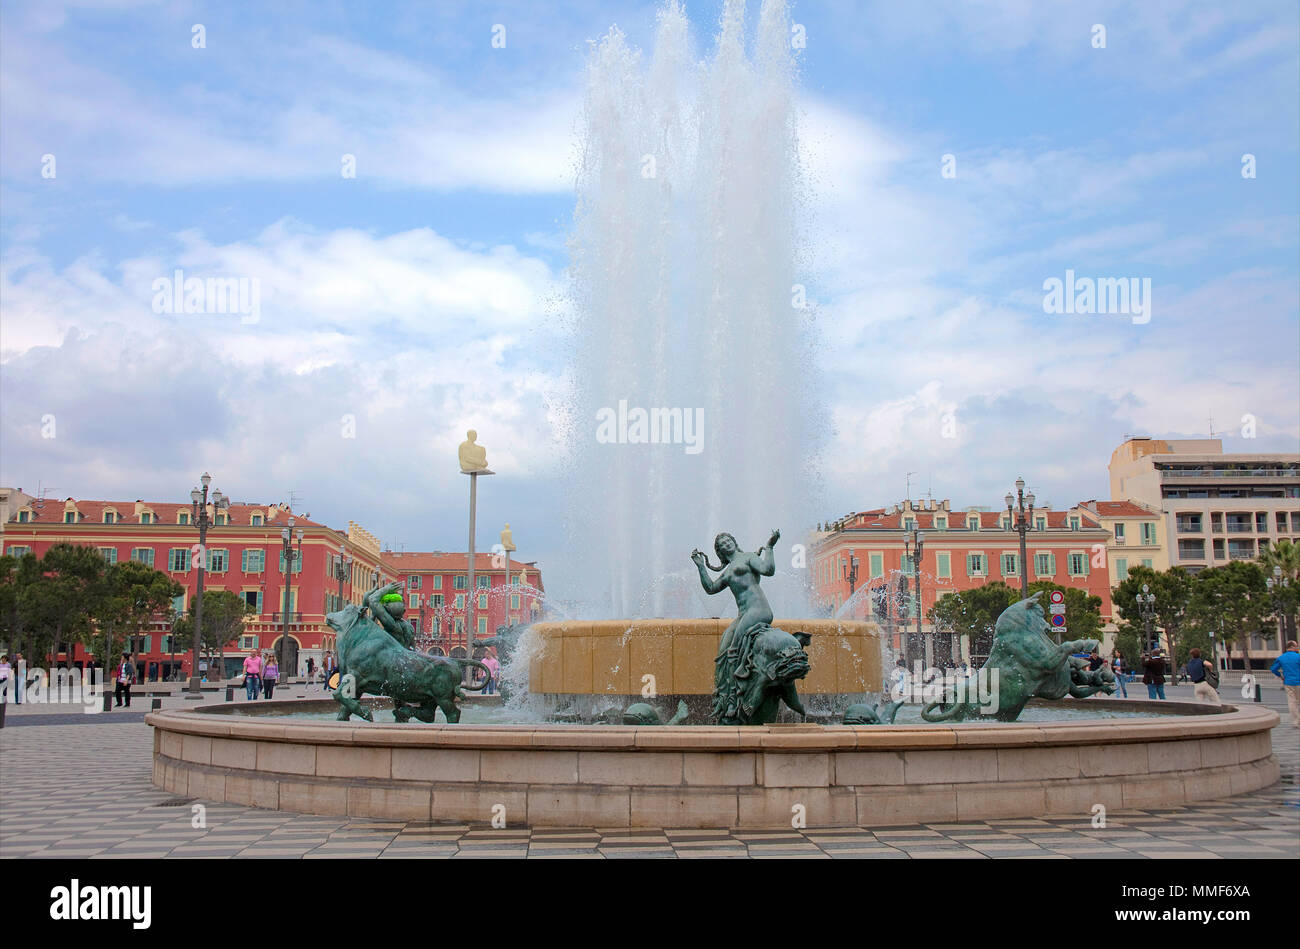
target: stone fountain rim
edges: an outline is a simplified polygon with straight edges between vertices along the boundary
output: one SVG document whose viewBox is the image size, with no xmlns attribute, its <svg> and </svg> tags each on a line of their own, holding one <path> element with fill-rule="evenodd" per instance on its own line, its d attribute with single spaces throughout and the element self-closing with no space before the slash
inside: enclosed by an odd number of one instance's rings
<svg viewBox="0 0 1300 949">
<path fill-rule="evenodd" d="M 778 749 L 809 753 L 842 750 L 897 751 L 985 746 L 990 748 L 1101 745 L 1229 737 L 1260 731 L 1280 723 L 1279 715 L 1266 707 L 1226 705 L 1210 712 L 1204 703 L 1106 699 L 1105 708 L 1130 711 L 1155 706 L 1166 712 L 1155 719 L 1100 719 L 1086 722 L 982 723 L 869 726 L 829 725 L 789 726 L 656 726 L 528 724 L 380 724 L 328 721 L 289 722 L 278 716 L 236 716 L 224 707 L 161 710 L 146 714 L 145 723 L 172 733 L 239 740 L 379 747 L 598 749 L 610 751 L 758 751 Z M 259 704 L 259 710 L 301 710 L 308 702 L 274 701 Z"/>
</svg>

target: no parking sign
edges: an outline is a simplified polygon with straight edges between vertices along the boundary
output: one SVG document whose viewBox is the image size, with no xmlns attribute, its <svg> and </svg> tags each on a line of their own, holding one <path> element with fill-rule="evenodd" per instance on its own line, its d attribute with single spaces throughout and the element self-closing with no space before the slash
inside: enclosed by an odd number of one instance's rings
<svg viewBox="0 0 1300 949">
<path fill-rule="evenodd" d="M 1059 629 L 1063 629 L 1065 625 L 1065 615 L 1064 595 L 1062 591 L 1055 590 L 1050 593 L 1049 597 L 1050 603 L 1049 608 L 1051 625 Z"/>
</svg>

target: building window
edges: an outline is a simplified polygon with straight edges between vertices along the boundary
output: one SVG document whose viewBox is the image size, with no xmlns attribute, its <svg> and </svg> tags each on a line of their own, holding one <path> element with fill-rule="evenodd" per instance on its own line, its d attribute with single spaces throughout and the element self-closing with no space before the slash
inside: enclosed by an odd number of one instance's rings
<svg viewBox="0 0 1300 949">
<path fill-rule="evenodd" d="M 947 530 L 947 517 L 938 517 L 936 516 L 934 520 L 934 527 L 938 530 Z"/>
<path fill-rule="evenodd" d="M 455 619 L 455 634 L 464 634 L 464 625 L 462 617 L 457 616 Z"/>
<path fill-rule="evenodd" d="M 1153 568 L 1153 560 L 1149 558 L 1145 558 L 1140 561 L 1143 567 L 1149 568 Z"/>
<path fill-rule="evenodd" d="M 968 554 L 967 558 L 968 576 L 983 576 L 986 571 L 984 556 L 983 554 Z"/>
<path fill-rule="evenodd" d="M 215 516 L 214 524 L 218 526 L 223 526 L 228 524 L 228 515 L 223 513 L 218 513 Z"/>
<path fill-rule="evenodd" d="M 265 567 L 265 550 L 256 548 L 246 548 L 241 551 L 241 568 L 244 573 L 260 573 L 264 571 Z"/>
<path fill-rule="evenodd" d="M 412 593 L 408 595 L 408 608 L 414 610 L 419 609 L 419 594 Z"/>
<path fill-rule="evenodd" d="M 146 525 L 154 523 L 154 514 L 147 512 L 141 514 L 141 523 Z"/>
<path fill-rule="evenodd" d="M 1144 546 L 1153 546 L 1157 544 L 1156 535 L 1156 524 L 1153 522 L 1144 522 L 1141 526 L 1141 541 Z"/>
<path fill-rule="evenodd" d="M 1285 512 L 1278 511 L 1275 515 L 1275 528 L 1277 532 L 1285 532 L 1287 529 L 1287 516 Z"/>
<path fill-rule="evenodd" d="M 183 614 L 185 610 L 185 595 L 183 594 L 171 598 L 171 609 L 173 614 Z"/>
<path fill-rule="evenodd" d="M 973 517 L 968 519 L 967 524 L 967 529 L 971 531 L 978 531 L 980 527 L 979 517 Z"/>
<path fill-rule="evenodd" d="M 1119 522 L 1114 525 L 1114 536 L 1116 543 L 1121 544 L 1125 543 L 1125 525 L 1123 522 Z"/>
<path fill-rule="evenodd" d="M 1186 539 L 1178 539 L 1178 555 L 1180 559 L 1205 559 L 1205 541 L 1201 539 L 1190 540 Z M 1222 543 L 1220 540 L 1215 543 Z"/>
<path fill-rule="evenodd" d="M 1035 571 L 1037 576 L 1055 576 L 1055 559 L 1054 554 L 1048 553 L 1037 553 L 1035 556 Z"/>
<path fill-rule="evenodd" d="M 302 553 L 301 548 L 295 548 L 294 553 L 292 572 L 297 573 L 301 572 L 302 566 Z M 282 547 L 279 552 L 278 565 L 278 570 L 282 575 L 285 570 L 285 555 Z"/>
<path fill-rule="evenodd" d="M 1127 578 L 1128 572 L 1127 559 L 1123 558 L 1117 558 L 1115 562 L 1116 565 L 1115 580 L 1121 582 Z"/>
<path fill-rule="evenodd" d="M 1071 531 L 1076 531 L 1080 530 L 1081 524 L 1079 516 L 1069 516 L 1069 526 Z"/>
<path fill-rule="evenodd" d="M 112 524 L 116 522 L 117 516 L 115 512 L 109 511 L 105 511 L 103 517 L 103 522 L 106 524 Z"/>
<path fill-rule="evenodd" d="M 419 575 L 413 575 L 408 578 L 408 589 L 420 589 L 422 584 L 422 577 Z"/>
<path fill-rule="evenodd" d="M 1015 576 L 1019 574 L 1018 565 L 1018 554 L 1012 553 L 1004 553 L 1002 556 L 1002 572 L 1004 576 Z"/>
<path fill-rule="evenodd" d="M 29 521 L 30 512 L 24 510 L 18 512 L 17 523 L 28 523 Z M 1279 515 L 1280 518 L 1284 519 L 1286 515 Z"/>
<path fill-rule="evenodd" d="M 458 610 L 463 609 L 465 605 L 465 594 L 457 594 L 455 598 L 455 608 Z"/>
<path fill-rule="evenodd" d="M 242 650 L 257 650 L 259 646 L 259 639 L 257 635 L 241 635 L 239 641 L 239 648 Z"/>
<path fill-rule="evenodd" d="M 1011 519 L 1009 515 L 1003 515 L 1001 519 L 1001 526 L 1004 531 L 1011 529 Z"/>
<path fill-rule="evenodd" d="M 869 556 L 869 562 L 870 578 L 873 579 L 883 577 L 883 555 L 880 553 L 871 553 Z"/>
<path fill-rule="evenodd" d="M 484 617 L 478 617 L 478 635 L 482 637 L 487 635 L 487 619 Z"/>
<path fill-rule="evenodd" d="M 936 556 L 936 574 L 938 578 L 951 578 L 951 555 L 947 552 L 939 552 Z"/>
<path fill-rule="evenodd" d="M 178 525 L 190 525 L 190 514 L 182 512 L 178 516 Z"/>
<path fill-rule="evenodd" d="M 515 614 L 510 614 L 509 621 L 510 625 L 517 625 L 519 621 L 519 617 Z"/>
<path fill-rule="evenodd" d="M 453 588 L 456 590 L 464 590 L 468 589 L 468 580 L 467 576 L 462 574 L 463 575 L 455 575 L 453 579 Z"/>
<path fill-rule="evenodd" d="M 517 594 L 512 594 L 510 598 L 510 609 L 515 610 L 520 609 L 520 596 Z"/>
<path fill-rule="evenodd" d="M 7 547 L 7 554 L 16 558 L 20 558 L 31 552 L 30 551 L 30 547 L 24 546 L 18 546 L 16 545 Z"/>
<path fill-rule="evenodd" d="M 903 520 L 903 530 L 910 532 L 916 528 L 916 522 L 914 518 L 908 517 Z"/>
<path fill-rule="evenodd" d="M 263 597 L 262 591 L 258 590 L 252 590 L 248 591 L 244 591 L 242 595 L 247 605 L 253 608 L 259 613 L 261 612 Z"/>
<path fill-rule="evenodd" d="M 169 549 L 168 570 L 175 572 L 187 572 L 189 568 L 191 555 L 189 548 L 173 548 Z"/>
<path fill-rule="evenodd" d="M 478 588 L 483 589 L 490 588 L 490 576 L 485 574 L 476 576 L 476 584 Z"/>
<path fill-rule="evenodd" d="M 439 590 L 443 588 L 442 575 L 436 575 L 432 577 L 432 588 Z"/>
<path fill-rule="evenodd" d="M 250 526 L 262 526 L 264 522 L 264 516 L 261 514 L 253 514 L 250 518 Z"/>
<path fill-rule="evenodd" d="M 225 572 L 227 569 L 229 558 L 227 549 L 207 549 L 207 563 L 206 570 L 210 572 L 221 573 Z"/>
<path fill-rule="evenodd" d="M 488 598 L 486 594 L 480 594 L 478 598 L 478 607 L 480 610 L 487 609 L 488 605 Z"/>
<path fill-rule="evenodd" d="M 1083 553 L 1073 552 L 1068 555 L 1068 565 L 1069 575 L 1077 577 L 1086 576 L 1087 566 L 1087 556 Z"/>
<path fill-rule="evenodd" d="M 130 560 L 144 564 L 150 567 L 154 567 L 155 550 L 150 547 L 132 549 Z"/>
<path fill-rule="evenodd" d="M 74 511 L 66 511 L 64 517 L 64 523 L 76 523 L 77 519 L 77 513 Z"/>
<path fill-rule="evenodd" d="M 1035 517 L 1035 530 L 1044 531 L 1047 529 L 1047 519 L 1044 517 Z"/>
<path fill-rule="evenodd" d="M 432 594 L 430 605 L 434 608 L 441 608 L 444 604 L 443 594 Z"/>
</svg>

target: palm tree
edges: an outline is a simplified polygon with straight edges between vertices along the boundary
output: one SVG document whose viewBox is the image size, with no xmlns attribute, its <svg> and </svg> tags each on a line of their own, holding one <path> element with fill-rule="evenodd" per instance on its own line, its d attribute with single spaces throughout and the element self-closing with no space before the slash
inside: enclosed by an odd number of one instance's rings
<svg viewBox="0 0 1300 949">
<path fill-rule="evenodd" d="M 1292 540 L 1283 538 L 1263 552 L 1258 559 L 1270 586 L 1284 639 L 1295 638 L 1295 616 L 1300 606 L 1300 548 Z"/>
</svg>

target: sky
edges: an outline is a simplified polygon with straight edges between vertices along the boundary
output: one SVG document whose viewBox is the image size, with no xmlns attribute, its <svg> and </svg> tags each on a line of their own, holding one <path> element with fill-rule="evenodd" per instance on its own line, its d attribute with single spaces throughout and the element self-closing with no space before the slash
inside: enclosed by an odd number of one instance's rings
<svg viewBox="0 0 1300 949">
<path fill-rule="evenodd" d="M 375 3 L 3 2 L 0 20 L 0 484 L 51 497 L 183 500 L 204 470 L 236 501 L 280 502 L 340 529 L 355 519 L 396 550 L 465 549 L 467 482 L 457 474 L 455 447 L 474 427 L 497 475 L 479 491 L 480 547 L 508 520 L 523 559 L 555 564 L 565 559 L 563 402 L 573 357 L 568 261 L 588 46 L 617 24 L 634 47 L 652 48 L 658 3 Z M 965 505 L 996 505 L 1018 476 L 1055 507 L 1108 496 L 1107 460 L 1126 435 L 1223 438 L 1225 451 L 1300 451 L 1300 141 L 1300 15 L 1294 2 L 824 2 L 791 4 L 804 46 L 797 49 L 800 158 L 807 178 L 803 264 L 819 333 L 820 401 L 833 429 L 822 455 L 826 519 L 927 494 Z M 1068 275 L 1150 281 L 1148 314 L 1044 313 L 1045 281 Z M 258 308 L 241 314 L 161 312 L 156 282 L 175 275 L 256 279 Z M 685 2 L 702 56 L 713 43 L 723 3 Z"/>
</svg>

